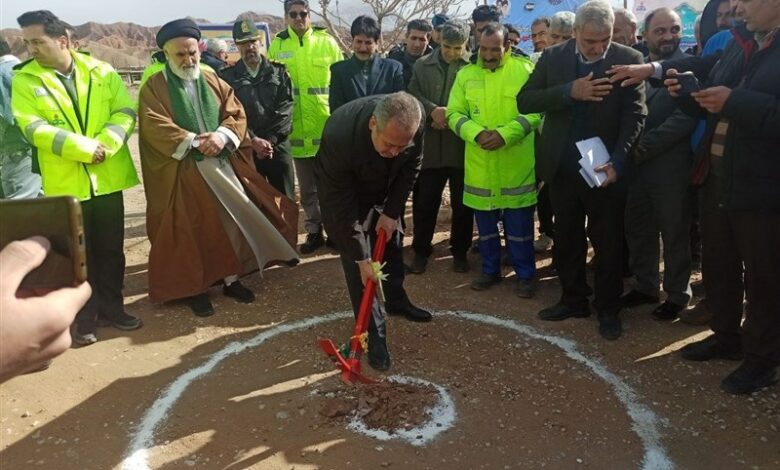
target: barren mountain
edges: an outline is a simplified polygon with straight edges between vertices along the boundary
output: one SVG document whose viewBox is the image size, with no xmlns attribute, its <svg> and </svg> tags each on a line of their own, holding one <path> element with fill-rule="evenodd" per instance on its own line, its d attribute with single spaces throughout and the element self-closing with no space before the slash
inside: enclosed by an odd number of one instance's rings
<svg viewBox="0 0 780 470">
<path fill-rule="evenodd" d="M 131 23 L 122 22 L 107 24 L 89 22 L 75 27 L 75 38 L 78 48 L 88 51 L 95 57 L 110 63 L 115 67 L 139 67 L 148 65 L 150 54 L 157 49 L 154 37 L 160 26 L 149 27 Z M 257 22 L 267 22 L 273 35 L 285 26 L 282 18 L 270 15 L 264 15 L 249 11 L 241 14 L 235 19 L 226 20 L 221 23 L 231 23 L 237 19 L 249 18 Z M 23 59 L 29 56 L 24 45 L 20 29 L 9 29 L 0 30 L 0 32 L 9 43 L 14 54 Z M 191 18 L 197 23 L 214 23 L 211 21 L 198 18 Z"/>
</svg>

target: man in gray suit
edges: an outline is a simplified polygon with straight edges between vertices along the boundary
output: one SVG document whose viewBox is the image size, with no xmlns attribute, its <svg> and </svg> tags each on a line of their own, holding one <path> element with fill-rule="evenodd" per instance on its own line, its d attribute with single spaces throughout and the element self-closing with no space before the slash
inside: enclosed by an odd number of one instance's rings
<svg viewBox="0 0 780 470">
<path fill-rule="evenodd" d="M 620 320 L 623 262 L 623 239 L 622 216 L 625 200 L 623 169 L 630 149 L 642 130 L 646 112 L 644 104 L 644 84 L 623 87 L 611 85 L 604 74 L 614 64 L 640 64 L 644 60 L 639 52 L 611 41 L 614 14 L 608 2 L 597 0 L 582 4 L 577 10 L 574 23 L 575 38 L 545 50 L 529 80 L 517 96 L 519 113 L 546 113 L 539 149 L 541 157 L 536 162 L 539 176 L 550 185 L 550 195 L 556 220 L 556 265 L 562 286 L 562 296 L 558 304 L 542 310 L 539 315 L 543 320 L 553 321 L 590 316 L 588 297 L 592 292 L 586 281 L 586 216 L 588 221 L 588 233 L 596 253 L 595 298 L 593 304 L 598 314 L 600 334 L 607 339 L 615 340 L 623 333 Z M 610 161 L 597 169 L 607 177 L 600 187 L 589 188 L 579 171 L 579 154 L 574 143 L 597 136 L 602 140 L 610 154 Z"/>
<path fill-rule="evenodd" d="M 691 209 L 689 182 L 692 160 L 690 136 L 696 126 L 696 120 L 679 110 L 675 101 L 659 82 L 654 87 L 648 82 L 647 91 L 648 115 L 645 132 L 634 149 L 631 160 L 633 173 L 629 189 L 625 220 L 626 236 L 629 246 L 631 271 L 636 275 L 637 287 L 622 297 L 624 306 L 631 307 L 659 301 L 659 231 L 663 242 L 664 270 L 663 288 L 667 295 L 666 301 L 651 313 L 659 320 L 674 320 L 687 305 L 691 296 L 689 283 L 690 273 L 690 227 Z M 679 47 L 682 32 L 680 16 L 670 8 L 660 8 L 645 16 L 645 36 L 650 53 L 649 60 L 656 61 L 686 57 Z"/>
</svg>

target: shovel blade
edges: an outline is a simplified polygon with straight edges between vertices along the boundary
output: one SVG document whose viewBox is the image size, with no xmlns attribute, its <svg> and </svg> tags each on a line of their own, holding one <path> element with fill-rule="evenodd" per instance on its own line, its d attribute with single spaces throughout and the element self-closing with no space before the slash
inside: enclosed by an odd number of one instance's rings
<svg viewBox="0 0 780 470">
<path fill-rule="evenodd" d="M 320 339 L 318 343 L 321 349 L 331 358 L 338 368 L 342 371 L 341 378 L 344 382 L 350 385 L 354 385 L 359 383 L 370 384 L 375 383 L 375 381 L 361 374 L 360 369 L 360 361 L 354 359 L 348 360 L 343 357 L 339 349 L 332 340 L 326 339 Z"/>
<path fill-rule="evenodd" d="M 336 356 L 340 356 L 339 350 L 333 342 L 332 340 L 326 339 L 319 339 L 318 343 L 320 347 L 323 351 L 327 355 L 332 359 L 336 360 Z"/>
</svg>

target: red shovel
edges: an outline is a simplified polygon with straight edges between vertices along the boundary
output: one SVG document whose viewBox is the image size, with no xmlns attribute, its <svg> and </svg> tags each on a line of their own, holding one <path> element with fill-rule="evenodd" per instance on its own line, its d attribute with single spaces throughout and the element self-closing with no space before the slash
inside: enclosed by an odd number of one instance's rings
<svg viewBox="0 0 780 470">
<path fill-rule="evenodd" d="M 330 339 L 322 339 L 318 340 L 320 348 L 335 362 L 337 367 L 342 370 L 341 379 L 346 383 L 352 385 L 359 383 L 375 383 L 375 381 L 361 374 L 361 356 L 364 351 L 361 341 L 362 335 L 366 333 L 368 326 L 377 285 L 376 281 L 369 279 L 365 285 L 360 307 L 350 342 L 348 357 L 344 357 L 339 349 Z M 373 261 L 382 263 L 387 237 L 385 230 L 379 229 L 373 255 Z"/>
</svg>

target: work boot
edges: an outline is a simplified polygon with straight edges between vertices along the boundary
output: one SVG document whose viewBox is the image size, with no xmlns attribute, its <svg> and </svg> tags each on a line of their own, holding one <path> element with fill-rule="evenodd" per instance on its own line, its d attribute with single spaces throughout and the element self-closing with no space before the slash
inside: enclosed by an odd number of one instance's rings
<svg viewBox="0 0 780 470">
<path fill-rule="evenodd" d="M 391 361 L 386 342 L 386 338 L 372 335 L 370 335 L 368 345 L 368 364 L 374 369 L 380 371 L 386 371 L 390 369 L 391 365 Z"/>
<path fill-rule="evenodd" d="M 553 239 L 546 234 L 541 233 L 537 239 L 533 242 L 534 248 L 535 253 L 543 253 L 551 249 L 553 243 Z"/>
<path fill-rule="evenodd" d="M 518 279 L 516 289 L 516 295 L 521 298 L 533 298 L 536 292 L 536 283 L 534 279 Z"/>
<path fill-rule="evenodd" d="M 490 275 L 492 274 L 481 273 L 478 278 L 473 280 L 470 285 L 471 289 L 478 291 L 483 291 L 488 289 L 502 281 L 502 277 L 500 274 Z"/>
<path fill-rule="evenodd" d="M 701 299 L 694 307 L 681 311 L 679 315 L 680 321 L 689 325 L 699 326 L 709 324 L 712 318 L 712 312 L 707 308 L 706 299 Z"/>
<path fill-rule="evenodd" d="M 303 254 L 309 254 L 324 246 L 325 244 L 325 239 L 321 231 L 320 232 L 307 234 L 305 242 L 301 246 L 299 251 Z"/>
<path fill-rule="evenodd" d="M 427 266 L 428 258 L 417 254 L 415 254 L 413 260 L 408 269 L 409 273 L 416 274 L 420 274 L 425 273 Z"/>
<path fill-rule="evenodd" d="M 776 383 L 777 379 L 776 364 L 772 364 L 759 358 L 749 356 L 744 360 L 740 366 L 726 377 L 721 383 L 722 390 L 735 395 L 744 395 L 752 393 Z"/>
</svg>

